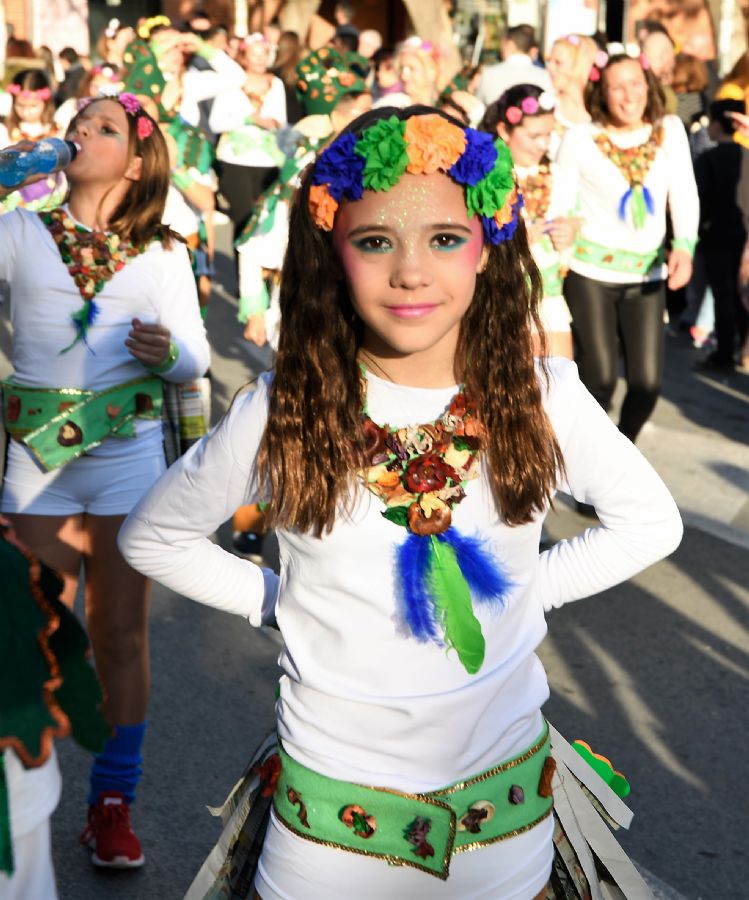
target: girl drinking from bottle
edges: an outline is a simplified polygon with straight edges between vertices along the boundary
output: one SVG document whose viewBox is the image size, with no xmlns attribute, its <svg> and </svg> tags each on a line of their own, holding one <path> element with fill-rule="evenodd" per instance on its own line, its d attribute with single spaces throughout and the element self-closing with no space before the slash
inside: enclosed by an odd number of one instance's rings
<svg viewBox="0 0 749 900">
<path fill-rule="evenodd" d="M 532 324 L 539 328 L 540 277 L 530 254 L 507 145 L 427 107 L 370 111 L 354 121 L 307 169 L 291 213 L 289 243 L 281 278 L 281 329 L 275 372 L 261 377 L 256 392 L 238 397 L 221 423 L 168 472 L 130 514 L 119 541 L 130 563 L 178 592 L 261 625 L 276 620 L 282 636 L 278 755 L 259 770 L 274 804 L 251 893 L 265 900 L 316 898 L 483 898 L 521 900 L 544 896 L 554 857 L 549 732 L 541 712 L 549 687 L 535 650 L 545 634 L 544 611 L 609 587 L 671 552 L 681 539 L 680 515 L 659 477 L 583 388 L 572 363 L 554 358 L 533 362 Z M 267 516 L 280 538 L 281 577 L 226 552 L 207 538 L 240 504 L 267 500 Z M 542 520 L 558 489 L 594 503 L 605 526 L 537 553 Z"/>
<path fill-rule="evenodd" d="M 169 182 L 168 156 L 163 136 L 132 94 L 115 98 L 90 101 L 75 117 L 66 136 L 81 147 L 66 173 L 71 186 L 67 204 L 42 214 L 19 209 L 0 219 L 0 277 L 11 284 L 12 374 L 3 385 L 3 420 L 10 437 L 0 509 L 9 516 L 20 538 L 65 578 L 64 601 L 72 607 L 82 564 L 86 616 L 98 672 L 106 698 L 104 711 L 114 733 L 92 767 L 88 825 L 82 839 L 94 849 L 93 862 L 105 866 L 140 866 L 144 860 L 140 845 L 129 823 L 129 809 L 141 771 L 141 751 L 149 686 L 146 579 L 129 567 L 117 551 L 115 537 L 125 515 L 165 468 L 160 417 L 163 380 L 183 382 L 203 374 L 209 363 L 209 351 L 199 312 L 187 249 L 161 221 Z"/>
</svg>

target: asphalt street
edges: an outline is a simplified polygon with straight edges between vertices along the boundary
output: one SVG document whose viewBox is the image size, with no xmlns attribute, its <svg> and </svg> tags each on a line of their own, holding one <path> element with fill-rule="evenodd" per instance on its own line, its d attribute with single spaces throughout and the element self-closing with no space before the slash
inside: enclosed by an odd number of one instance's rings
<svg viewBox="0 0 749 900">
<path fill-rule="evenodd" d="M 665 392 L 639 444 L 677 497 L 686 525 L 684 540 L 675 555 L 623 585 L 555 612 L 549 617 L 549 635 L 540 650 L 552 688 L 545 714 L 570 740 L 581 736 L 625 773 L 634 787 L 628 801 L 636 813 L 631 832 L 618 835 L 630 854 L 653 876 L 659 897 L 714 900 L 745 896 L 749 861 L 746 833 L 749 791 L 743 767 L 749 730 L 745 708 L 749 675 L 749 565 L 749 375 L 740 373 L 718 378 L 695 374 L 691 368 L 698 355 L 684 335 L 668 337 Z M 199 606 L 156 586 L 153 593 L 151 623 L 153 681 L 144 775 L 133 816 L 148 861 L 142 870 L 121 873 L 95 870 L 77 839 L 84 822 L 89 757 L 69 740 L 58 744 L 64 780 L 63 798 L 53 823 L 53 847 L 61 900 L 179 900 L 221 830 L 204 807 L 221 804 L 257 744 L 272 727 L 278 635 L 244 626 L 233 617 Z M 237 388 L 267 366 L 269 357 L 247 345 L 235 320 L 234 281 L 228 258 L 223 255 L 207 323 L 213 349 L 213 404 L 215 417 L 223 412 Z M 571 535 L 590 525 L 561 498 L 546 524 L 555 539 Z M 0 373 L 8 372 L 9 325 L 6 316 L 0 316 Z M 225 525 L 216 538 L 227 547 L 230 535 Z M 273 562 L 272 540 L 266 555 Z"/>
</svg>

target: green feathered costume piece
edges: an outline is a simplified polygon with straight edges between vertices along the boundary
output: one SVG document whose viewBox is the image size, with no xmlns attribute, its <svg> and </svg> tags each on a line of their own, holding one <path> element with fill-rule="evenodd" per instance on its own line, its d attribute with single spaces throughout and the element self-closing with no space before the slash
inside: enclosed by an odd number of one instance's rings
<svg viewBox="0 0 749 900">
<path fill-rule="evenodd" d="M 49 759 L 53 738 L 70 735 L 90 752 L 100 752 L 111 732 L 100 711 L 102 693 L 89 659 L 89 640 L 73 613 L 59 601 L 63 581 L 54 572 L 42 564 L 16 540 L 11 531 L 0 524 L 0 583 L 3 589 L 3 601 L 0 607 L 0 750 L 12 748 L 26 768 L 39 767 Z M 13 868 L 7 784 L 0 754 L 0 871 L 11 873 Z"/>
</svg>

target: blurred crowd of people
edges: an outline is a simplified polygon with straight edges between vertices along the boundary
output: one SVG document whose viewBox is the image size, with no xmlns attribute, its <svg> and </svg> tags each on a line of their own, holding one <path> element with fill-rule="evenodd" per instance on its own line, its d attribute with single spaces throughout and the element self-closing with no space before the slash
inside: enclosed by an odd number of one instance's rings
<svg viewBox="0 0 749 900">
<path fill-rule="evenodd" d="M 224 211 L 231 220 L 238 253 L 240 277 L 239 317 L 248 339 L 261 344 L 274 335 L 279 321 L 272 302 L 285 246 L 286 211 L 300 172 L 331 137 L 369 107 L 421 104 L 439 107 L 465 124 L 504 135 L 517 130 L 516 145 L 531 131 L 534 150 L 515 149 L 520 172 L 534 183 L 552 176 L 567 130 L 596 121 L 589 100 L 595 89 L 596 59 L 607 53 L 606 35 L 568 35 L 555 41 L 543 59 L 534 30 L 525 24 L 509 28 L 502 39 L 497 62 L 457 69 L 440 49 L 414 36 L 397 46 L 386 46 L 376 30 L 358 31 L 353 3 L 337 3 L 333 23 L 317 22 L 306 36 L 283 30 L 275 19 L 258 32 L 240 38 L 199 9 L 187 21 L 172 23 L 162 15 L 130 25 L 112 18 L 87 58 L 67 46 L 58 55 L 16 37 L 8 40 L 6 70 L 0 100 L 2 145 L 64 133 L 82 98 L 111 95 L 126 90 L 147 98 L 167 137 L 174 169 L 166 219 L 186 237 L 194 252 L 202 306 L 207 307 L 213 269 L 215 210 Z M 726 369 L 747 363 L 745 304 L 741 301 L 738 274 L 745 243 L 746 190 L 737 192 L 747 138 L 733 113 L 744 114 L 749 68 L 745 55 L 721 81 L 715 67 L 679 51 L 664 26 L 654 21 L 642 25 L 637 47 L 620 48 L 633 59 L 644 60 L 659 96 L 657 123 L 643 110 L 642 125 L 658 129 L 671 115 L 682 121 L 702 201 L 693 272 L 687 283 L 667 292 L 666 307 L 672 330 L 690 331 L 695 346 L 709 350 L 704 365 Z M 65 195 L 65 175 L 56 175 L 7 199 L 3 207 L 53 208 Z M 544 232 L 569 254 L 576 235 L 586 233 L 578 202 L 568 191 L 564 238 L 559 225 Z M 527 106 L 543 95 L 540 112 L 523 113 L 522 122 L 501 122 L 500 110 L 507 106 L 507 91 L 524 86 Z M 565 355 L 572 353 L 571 333 L 582 339 L 568 309 L 558 300 L 551 330 Z M 669 238 L 673 230 L 673 200 L 668 200 Z M 680 193 L 691 194 L 690 178 Z M 564 272 L 577 267 L 565 259 Z"/>
</svg>

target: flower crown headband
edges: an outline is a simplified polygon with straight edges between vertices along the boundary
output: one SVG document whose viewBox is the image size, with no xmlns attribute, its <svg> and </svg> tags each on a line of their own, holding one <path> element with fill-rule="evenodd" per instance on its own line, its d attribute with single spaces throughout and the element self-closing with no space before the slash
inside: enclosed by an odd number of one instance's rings
<svg viewBox="0 0 749 900">
<path fill-rule="evenodd" d="M 48 86 L 37 90 L 22 89 L 19 84 L 10 84 L 6 89 L 8 93 L 23 99 L 30 99 L 35 98 L 39 100 L 46 101 L 51 98 L 51 90 Z"/>
<path fill-rule="evenodd" d="M 101 97 L 88 97 L 78 100 L 78 113 L 87 107 L 92 103 L 102 99 L 112 100 L 120 104 L 128 116 L 136 118 L 136 132 L 139 139 L 144 140 L 152 135 L 154 128 L 154 124 L 152 120 L 146 113 L 137 97 L 130 93 L 125 92 L 116 95 Z"/>
<path fill-rule="evenodd" d="M 650 63 L 648 57 L 643 53 L 638 45 L 633 43 L 624 44 L 616 42 L 608 44 L 606 50 L 599 50 L 596 54 L 588 77 L 590 82 L 596 82 L 600 80 L 601 74 L 601 70 L 605 68 L 611 58 L 617 56 L 622 56 L 639 61 L 642 69 L 646 71 L 650 69 Z"/>
<path fill-rule="evenodd" d="M 548 91 L 543 91 L 538 98 L 531 96 L 527 96 L 520 102 L 519 106 L 514 105 L 507 107 L 504 114 L 507 122 L 514 126 L 518 125 L 526 115 L 530 116 L 534 116 L 545 113 L 552 113 L 556 106 L 556 100 L 552 93 Z"/>
<path fill-rule="evenodd" d="M 464 187 L 467 211 L 480 217 L 486 241 L 495 245 L 514 236 L 523 202 L 515 181 L 510 151 L 504 142 L 469 127 L 461 128 L 435 113 L 427 113 L 400 120 L 395 115 L 378 121 L 358 135 L 348 132 L 341 135 L 320 154 L 314 166 L 309 197 L 309 210 L 314 223 L 324 231 L 332 231 L 336 212 L 342 199 L 360 200 L 364 190 L 387 191 L 398 183 L 403 174 L 431 174 L 442 172 Z"/>
</svg>

